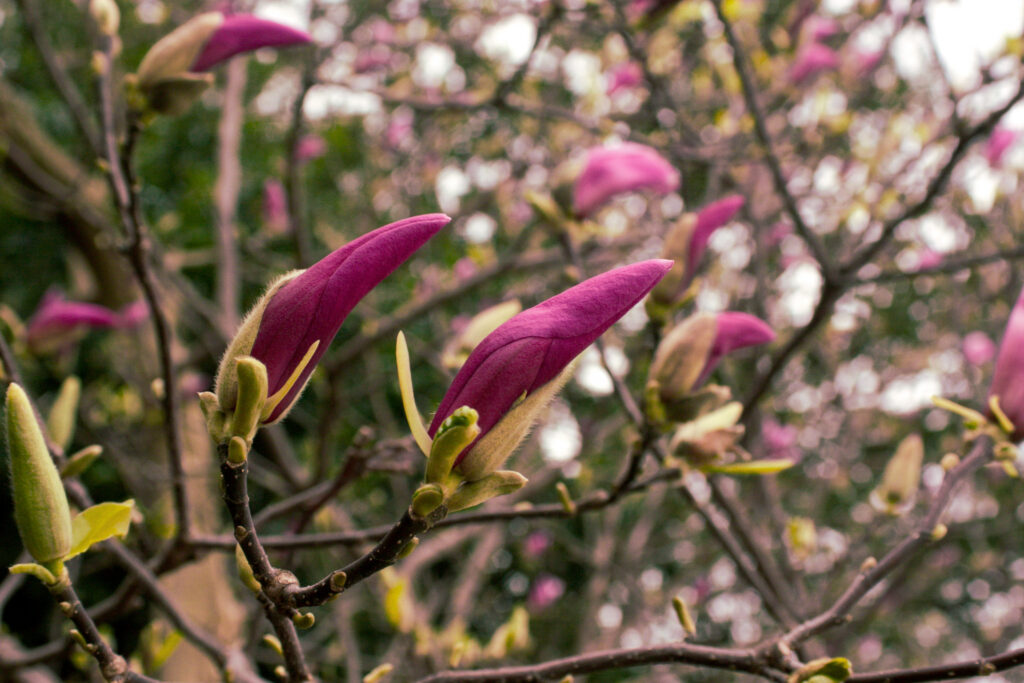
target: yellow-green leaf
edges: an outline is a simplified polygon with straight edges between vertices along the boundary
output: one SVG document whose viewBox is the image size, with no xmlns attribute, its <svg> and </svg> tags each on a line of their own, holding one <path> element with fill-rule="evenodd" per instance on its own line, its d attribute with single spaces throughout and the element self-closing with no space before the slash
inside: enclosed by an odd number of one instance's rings
<svg viewBox="0 0 1024 683">
<path fill-rule="evenodd" d="M 704 472 L 732 475 L 763 475 L 774 474 L 786 470 L 794 465 L 793 461 L 786 459 L 764 459 L 753 461 L 732 463 L 721 465 L 707 465 L 701 468 Z"/>
<path fill-rule="evenodd" d="M 84 552 L 93 545 L 115 536 L 123 538 L 129 530 L 134 502 L 133 498 L 122 503 L 110 502 L 100 503 L 84 510 L 74 517 L 72 521 L 72 548 L 64 559 L 68 559 Z"/>
<path fill-rule="evenodd" d="M 401 396 L 404 410 L 413 438 L 426 457 L 430 455 L 432 441 L 427 432 L 420 414 L 416 406 L 412 381 L 409 354 L 404 334 L 399 331 L 396 346 L 396 360 Z"/>
</svg>

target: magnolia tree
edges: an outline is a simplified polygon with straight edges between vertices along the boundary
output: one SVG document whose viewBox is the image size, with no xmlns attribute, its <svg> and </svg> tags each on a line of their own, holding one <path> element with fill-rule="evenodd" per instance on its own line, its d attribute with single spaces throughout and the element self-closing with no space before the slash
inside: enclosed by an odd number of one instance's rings
<svg viewBox="0 0 1024 683">
<path fill-rule="evenodd" d="M 1012 680 L 1024 657 L 1018 442 L 1024 434 L 1024 308 L 1016 244 L 1024 42 L 1019 2 L 994 3 L 980 21 L 966 3 L 770 0 L 436 2 L 163 3 L 159 0 L 0 1 L 0 358 L 9 481 L 0 498 L 5 573 L 0 581 L 0 679 L 15 681 L 560 681 L 679 680 L 862 681 Z"/>
</svg>

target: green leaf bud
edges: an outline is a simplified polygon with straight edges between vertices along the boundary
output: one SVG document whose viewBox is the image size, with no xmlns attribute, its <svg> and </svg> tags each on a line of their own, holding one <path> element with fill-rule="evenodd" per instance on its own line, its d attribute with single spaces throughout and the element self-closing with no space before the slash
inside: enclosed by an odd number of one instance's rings
<svg viewBox="0 0 1024 683">
<path fill-rule="evenodd" d="M 60 477 L 46 446 L 42 431 L 26 394 L 19 385 L 11 383 L 6 394 L 7 420 L 7 440 L 10 463 L 16 525 L 27 550 L 36 561 L 44 564 L 59 560 L 65 556 L 71 547 L 72 530 L 69 507 Z"/>
<path fill-rule="evenodd" d="M 94 444 L 84 448 L 71 455 L 60 471 L 60 475 L 62 479 L 77 477 L 90 467 L 93 462 L 102 454 L 103 450 L 102 446 Z"/>
<path fill-rule="evenodd" d="M 262 362 L 248 356 L 243 356 L 236 359 L 237 394 L 236 403 L 231 418 L 230 433 L 250 442 L 258 427 L 268 392 L 268 380 L 266 368 Z"/>
<path fill-rule="evenodd" d="M 62 449 L 67 449 L 71 444 L 77 420 L 77 411 L 81 393 L 81 381 L 76 376 L 69 376 L 64 381 L 52 406 L 47 418 L 47 429 L 52 441 Z"/>
<path fill-rule="evenodd" d="M 517 472 L 498 470 L 478 480 L 462 483 L 459 487 L 446 501 L 446 506 L 450 512 L 461 510 L 480 504 L 492 498 L 517 491 L 527 483 L 527 478 Z"/>
<path fill-rule="evenodd" d="M 261 584 L 257 581 L 240 545 L 235 544 L 235 556 L 238 576 L 244 585 L 255 594 L 259 594 L 262 590 Z"/>
<path fill-rule="evenodd" d="M 813 660 L 798 669 L 789 676 L 788 683 L 840 683 L 850 677 L 852 673 L 852 666 L 848 659 L 842 658 L 830 658 L 826 657 Z"/>
<path fill-rule="evenodd" d="M 439 484 L 443 486 L 451 474 L 456 457 L 480 434 L 477 411 L 467 406 L 462 406 L 452 413 L 440 426 L 433 440 L 427 463 L 425 478 L 425 482 Z"/>
<path fill-rule="evenodd" d="M 410 509 L 412 515 L 421 519 L 428 516 L 441 505 L 444 500 L 444 493 L 440 486 L 436 484 L 424 484 L 417 489 L 413 494 Z"/>
</svg>

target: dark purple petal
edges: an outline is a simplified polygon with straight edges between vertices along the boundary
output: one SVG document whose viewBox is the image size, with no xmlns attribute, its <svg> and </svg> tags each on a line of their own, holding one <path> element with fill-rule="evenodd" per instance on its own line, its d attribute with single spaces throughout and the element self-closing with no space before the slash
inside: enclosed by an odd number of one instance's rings
<svg viewBox="0 0 1024 683">
<path fill-rule="evenodd" d="M 680 179 L 677 170 L 654 149 L 637 143 L 625 143 L 614 147 L 598 147 L 589 151 L 584 169 L 576 181 L 574 187 L 574 209 L 578 216 L 587 216 L 615 195 L 641 189 L 649 189 L 662 195 L 671 192 L 679 187 Z"/>
<path fill-rule="evenodd" d="M 696 383 L 696 387 L 704 382 L 714 369 L 723 356 L 735 350 L 751 346 L 772 342 L 777 337 L 769 325 L 757 317 L 745 313 L 737 312 L 722 312 L 717 317 L 717 326 L 715 339 L 713 343 L 704 368 Z"/>
<path fill-rule="evenodd" d="M 72 341 L 85 329 L 111 328 L 119 326 L 121 319 L 117 313 L 105 307 L 96 304 L 67 301 L 61 293 L 54 289 L 45 294 L 38 308 L 29 321 L 27 327 L 27 342 L 33 349 L 41 351 L 54 350 Z"/>
<path fill-rule="evenodd" d="M 270 396 L 282 387 L 314 342 L 319 341 L 319 346 L 295 384 L 266 420 L 271 422 L 291 404 L 351 310 L 368 292 L 406 260 L 451 219 L 442 214 L 430 214 L 408 218 L 385 226 L 364 235 L 338 249 L 281 287 L 272 298 L 264 311 L 250 354 L 267 366 Z"/>
<path fill-rule="evenodd" d="M 697 215 L 697 222 L 692 236 L 687 254 L 687 283 L 692 279 L 712 233 L 716 230 L 730 221 L 745 203 L 745 199 L 738 195 L 732 195 L 711 203 L 704 207 Z"/>
<path fill-rule="evenodd" d="M 1006 330 L 1001 343 L 988 396 L 998 396 L 1001 409 L 1009 418 L 1016 428 L 1013 436 L 1015 440 L 1024 437 L 1024 289 L 1011 312 Z"/>
<path fill-rule="evenodd" d="M 223 22 L 212 35 L 190 68 L 191 72 L 202 72 L 238 54 L 266 47 L 276 47 L 311 42 L 311 38 L 306 32 L 248 14 L 232 14 L 225 16 Z"/>
<path fill-rule="evenodd" d="M 475 348 L 452 383 L 431 423 L 428 433 L 433 435 L 446 417 L 459 407 L 467 405 L 478 411 L 481 436 L 485 435 L 524 394 L 529 394 L 551 381 L 579 354 L 648 293 L 672 266 L 669 260 L 651 260 L 616 269 L 589 279 L 515 316 L 496 329 Z"/>
</svg>

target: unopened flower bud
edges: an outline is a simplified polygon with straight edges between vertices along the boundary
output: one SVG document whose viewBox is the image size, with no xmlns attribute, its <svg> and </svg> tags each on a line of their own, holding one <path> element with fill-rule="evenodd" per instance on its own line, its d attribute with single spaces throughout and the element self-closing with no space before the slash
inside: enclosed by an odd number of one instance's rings
<svg viewBox="0 0 1024 683">
<path fill-rule="evenodd" d="M 120 12 L 115 0 L 90 0 L 89 5 L 89 11 L 99 30 L 103 35 L 110 36 L 114 36 L 119 32 Z"/>
<path fill-rule="evenodd" d="M 67 449 L 71 444 L 77 420 L 77 411 L 81 393 L 81 382 L 76 376 L 69 376 L 64 381 L 52 406 L 47 418 L 47 429 L 52 441 L 62 449 Z"/>
<path fill-rule="evenodd" d="M 899 515 L 908 511 L 912 507 L 918 489 L 924 452 L 922 438 L 915 432 L 903 439 L 885 469 L 881 483 L 871 494 L 870 501 L 875 508 L 888 514 Z"/>
<path fill-rule="evenodd" d="M 262 417 L 267 397 L 268 386 L 267 369 L 259 360 L 246 356 L 236 359 L 237 396 L 230 427 L 231 434 L 250 442 L 257 429 Z"/>
<path fill-rule="evenodd" d="M 53 462 L 28 397 L 19 385 L 11 383 L 6 394 L 7 417 L 6 421 L 16 525 L 25 547 L 36 561 L 44 564 L 61 560 L 71 549 L 71 518 L 68 503 L 59 474 Z"/>
<path fill-rule="evenodd" d="M 742 405 L 738 402 L 732 402 L 725 406 L 684 424 L 677 429 L 670 443 L 671 452 L 695 465 L 702 465 L 716 462 L 734 447 L 744 432 L 743 425 L 737 424 L 742 414 Z"/>
<path fill-rule="evenodd" d="M 427 463 L 425 478 L 425 482 L 439 484 L 443 486 L 451 474 L 455 460 L 462 450 L 476 439 L 480 432 L 478 425 L 478 413 L 474 409 L 464 406 L 456 410 L 442 423 L 434 437 Z"/>
<path fill-rule="evenodd" d="M 660 399 L 668 405 L 688 395 L 696 384 L 703 371 L 715 338 L 717 326 L 715 314 L 699 313 L 688 318 L 674 328 L 661 340 L 650 368 L 649 377 L 658 382 Z"/>
</svg>

